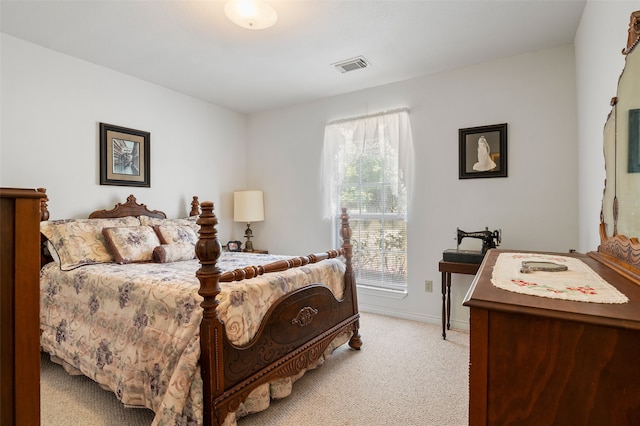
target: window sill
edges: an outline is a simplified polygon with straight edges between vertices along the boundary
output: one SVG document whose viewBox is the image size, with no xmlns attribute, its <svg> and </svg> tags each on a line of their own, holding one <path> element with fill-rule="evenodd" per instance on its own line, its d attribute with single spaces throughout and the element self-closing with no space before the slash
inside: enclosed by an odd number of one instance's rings
<svg viewBox="0 0 640 426">
<path fill-rule="evenodd" d="M 364 295 L 368 295 L 387 298 L 394 299 L 404 299 L 409 293 L 405 290 L 398 290 L 386 289 L 364 285 L 358 284 L 356 285 L 358 293 Z"/>
</svg>

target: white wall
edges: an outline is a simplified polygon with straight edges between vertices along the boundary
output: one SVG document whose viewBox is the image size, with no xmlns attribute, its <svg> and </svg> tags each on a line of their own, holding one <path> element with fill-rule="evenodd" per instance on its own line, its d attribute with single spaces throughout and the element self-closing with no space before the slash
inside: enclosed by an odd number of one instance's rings
<svg viewBox="0 0 640 426">
<path fill-rule="evenodd" d="M 586 5 L 575 39 L 576 59 L 576 76 L 578 92 L 579 146 L 579 204 L 580 218 L 579 250 L 584 252 L 596 249 L 600 241 L 598 230 L 605 175 L 603 149 L 603 130 L 607 116 L 611 110 L 610 103 L 611 98 L 616 96 L 618 79 L 624 67 L 625 60 L 621 52 L 626 45 L 628 24 L 631 12 L 640 9 L 638 1 L 589 1 Z"/>
<path fill-rule="evenodd" d="M 504 238 L 502 248 L 593 251 L 599 241 L 597 229 L 603 182 L 602 129 L 624 60 L 619 53 L 625 43 L 629 13 L 638 8 L 635 1 L 588 1 L 575 41 L 575 76 L 573 49 L 569 46 L 524 55 L 251 116 L 245 137 L 246 117 L 114 71 L 0 34 L 0 186 L 48 187 L 52 218 L 82 217 L 98 206 L 110 207 L 132 193 L 150 207 L 163 209 L 172 217 L 185 215 L 192 195 L 216 202 L 221 223 L 221 239 L 242 239 L 243 226 L 231 223 L 231 194 L 234 189 L 259 188 L 265 190 L 266 221 L 253 224 L 256 246 L 275 252 L 307 253 L 331 246 L 330 224 L 320 220 L 320 157 L 324 124 L 330 120 L 405 106 L 410 107 L 416 146 L 416 196 L 410 222 L 410 295 L 402 301 L 360 296 L 362 308 L 438 323 L 440 314 L 439 275 L 436 267 L 443 249 L 455 247 L 454 234 L 456 226 L 469 230 L 502 228 Z M 151 188 L 99 186 L 98 122 L 106 122 L 151 132 Z M 509 178 L 501 179 L 457 180 L 457 129 L 503 122 L 509 123 Z M 454 326 L 467 325 L 467 310 L 459 305 L 472 279 L 466 276 L 454 276 Z M 423 293 L 424 279 L 433 279 L 435 293 Z"/>
<path fill-rule="evenodd" d="M 321 221 L 320 166 L 324 126 L 328 121 L 401 107 L 409 107 L 415 144 L 416 178 L 413 208 L 410 212 L 409 235 L 409 295 L 401 301 L 359 293 L 359 302 L 362 309 L 438 323 L 441 309 L 440 278 L 437 268 L 443 250 L 455 247 L 455 231 L 457 227 L 470 231 L 501 228 L 503 233 L 502 248 L 567 252 L 578 244 L 576 89 L 573 46 L 566 46 L 410 80 L 297 106 L 250 115 L 248 125 L 248 185 L 265 191 L 266 221 L 255 225 L 256 245 L 274 252 L 308 252 L 331 246 L 331 223 Z M 508 122 L 508 178 L 458 180 L 458 128 Z M 454 279 L 452 320 L 456 327 L 468 325 L 468 310 L 460 305 L 472 277 L 456 275 Z M 434 280 L 434 293 L 424 293 L 424 282 Z M 479 249 L 479 239 L 468 242 Z"/>
<path fill-rule="evenodd" d="M 232 211 L 232 190 L 244 184 L 246 151 L 245 142 L 246 117 L 241 115 L 129 76 L 6 35 L 1 33 L 1 106 L 0 185 L 4 187 L 46 187 L 50 200 L 51 219 L 81 217 L 98 208 L 111 208 L 131 194 L 151 208 L 162 209 L 171 217 L 181 217 L 188 213 L 192 195 L 199 195 L 201 200 L 214 201 L 219 208 L 220 232 L 221 239 L 234 237 L 231 219 Z M 122 126 L 150 132 L 151 188 L 140 188 L 99 185 L 99 122 Z"/>
</svg>

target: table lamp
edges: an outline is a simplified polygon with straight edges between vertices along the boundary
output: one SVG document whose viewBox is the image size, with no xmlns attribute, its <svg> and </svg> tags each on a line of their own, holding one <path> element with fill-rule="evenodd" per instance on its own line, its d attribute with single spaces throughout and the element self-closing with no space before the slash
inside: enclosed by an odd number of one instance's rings
<svg viewBox="0 0 640 426">
<path fill-rule="evenodd" d="M 244 191 L 238 191 L 234 192 L 234 222 L 247 222 L 247 227 L 245 231 L 245 236 L 247 240 L 243 251 L 248 252 L 254 252 L 252 240 L 252 231 L 250 227 L 250 223 L 264 220 L 263 192 L 256 190 L 246 190 Z"/>
</svg>

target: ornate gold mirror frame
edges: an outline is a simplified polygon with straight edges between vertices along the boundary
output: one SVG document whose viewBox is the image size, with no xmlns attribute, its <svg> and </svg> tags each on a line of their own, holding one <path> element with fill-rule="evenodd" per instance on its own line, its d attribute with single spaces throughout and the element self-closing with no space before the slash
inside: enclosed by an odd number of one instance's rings
<svg viewBox="0 0 640 426">
<path fill-rule="evenodd" d="M 601 213 L 600 236 L 601 242 L 596 252 L 589 252 L 591 256 L 640 285 L 640 243 L 638 239 L 640 223 L 640 176 L 631 166 L 630 155 L 633 146 L 637 153 L 640 140 L 630 139 L 630 135 L 638 135 L 637 129 L 630 132 L 630 116 L 640 108 L 640 49 L 635 49 L 640 42 L 640 10 L 631 14 L 628 32 L 627 47 L 621 51 L 625 56 L 625 67 L 619 79 L 617 94 L 611 101 L 612 109 L 605 125 L 604 140 L 605 163 L 607 174 Z M 609 228 L 611 235 L 606 234 Z"/>
</svg>

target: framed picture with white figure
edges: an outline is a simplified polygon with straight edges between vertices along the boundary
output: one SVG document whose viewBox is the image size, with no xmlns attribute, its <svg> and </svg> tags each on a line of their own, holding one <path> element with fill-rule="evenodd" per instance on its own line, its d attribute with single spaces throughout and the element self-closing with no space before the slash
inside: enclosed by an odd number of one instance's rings
<svg viewBox="0 0 640 426">
<path fill-rule="evenodd" d="M 459 129 L 459 179 L 501 177 L 507 177 L 507 123 Z"/>
</svg>

